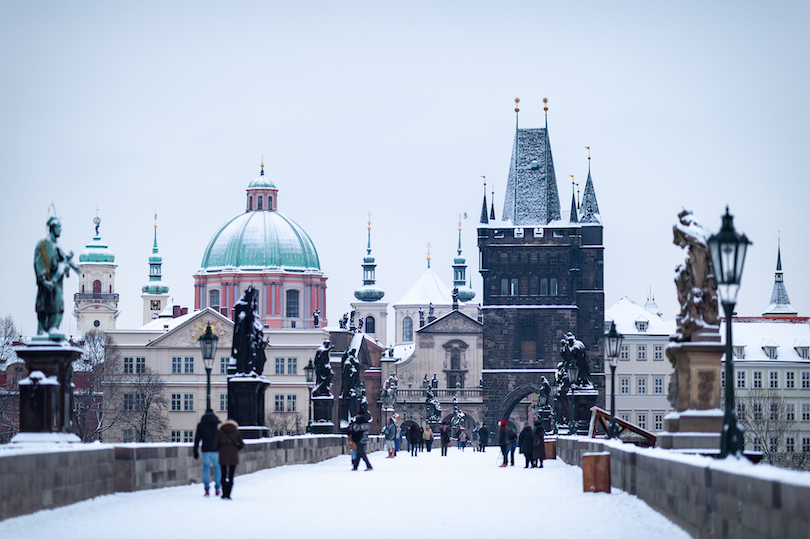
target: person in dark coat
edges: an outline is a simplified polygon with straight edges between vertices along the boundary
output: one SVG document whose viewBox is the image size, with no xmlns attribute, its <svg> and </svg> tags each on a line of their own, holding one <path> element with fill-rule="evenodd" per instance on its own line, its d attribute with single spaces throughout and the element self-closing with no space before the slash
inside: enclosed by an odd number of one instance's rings
<svg viewBox="0 0 810 539">
<path fill-rule="evenodd" d="M 353 462 L 353 471 L 357 470 L 361 459 L 366 463 L 366 472 L 373 469 L 368 459 L 366 452 L 366 446 L 369 441 L 369 423 L 368 418 L 364 413 L 360 412 L 356 415 L 355 420 L 351 425 L 351 437 L 356 446 L 356 456 Z"/>
<path fill-rule="evenodd" d="M 510 461 L 510 465 L 514 467 L 514 459 L 515 451 L 517 447 L 518 436 L 514 428 L 509 430 L 507 436 L 507 449 L 509 453 Z"/>
<path fill-rule="evenodd" d="M 227 420 L 220 425 L 215 439 L 215 446 L 219 453 L 219 460 L 221 472 L 223 492 L 222 499 L 231 499 L 231 494 L 233 487 L 235 467 L 239 462 L 239 452 L 245 445 L 239 432 L 237 423 L 232 420 Z"/>
<path fill-rule="evenodd" d="M 416 423 L 412 423 L 409 429 L 409 439 L 411 455 L 414 456 L 418 456 L 418 448 L 420 440 L 419 428 Z"/>
<path fill-rule="evenodd" d="M 485 451 L 485 447 L 488 445 L 489 439 L 489 431 L 485 423 L 484 423 L 479 431 L 480 441 L 480 451 L 483 452 Z"/>
<path fill-rule="evenodd" d="M 533 437 L 533 460 L 532 467 L 543 467 L 543 461 L 545 458 L 545 452 L 544 437 L 545 433 L 544 428 L 541 422 L 535 422 Z"/>
<path fill-rule="evenodd" d="M 529 424 L 526 424 L 520 433 L 518 440 L 519 449 L 521 454 L 523 454 L 526 462 L 524 468 L 528 468 L 534 461 L 533 453 L 534 451 L 534 434 L 532 428 Z"/>
<path fill-rule="evenodd" d="M 219 460 L 219 456 L 215 442 L 216 437 L 220 420 L 212 410 L 208 410 L 202 417 L 197 427 L 195 435 L 193 450 L 193 455 L 195 459 L 199 459 L 199 447 L 201 444 L 202 458 L 202 481 L 204 485 L 205 496 L 209 496 L 210 472 L 213 472 L 215 487 L 215 495 L 220 495 L 221 479 L 221 470 Z"/>
<path fill-rule="evenodd" d="M 498 439 L 498 443 L 501 449 L 503 457 L 503 462 L 499 467 L 506 467 L 508 464 L 508 442 L 507 421 L 504 419 L 499 422 Z"/>
<path fill-rule="evenodd" d="M 441 442 L 441 456 L 447 456 L 447 451 L 451 441 L 451 430 L 449 424 L 443 424 L 441 428 L 440 434 Z"/>
</svg>

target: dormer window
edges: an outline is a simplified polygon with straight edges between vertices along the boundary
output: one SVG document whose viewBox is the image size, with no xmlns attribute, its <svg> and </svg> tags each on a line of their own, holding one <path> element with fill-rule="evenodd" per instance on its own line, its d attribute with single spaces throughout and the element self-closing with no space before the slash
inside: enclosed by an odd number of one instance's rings
<svg viewBox="0 0 810 539">
<path fill-rule="evenodd" d="M 733 353 L 736 359 L 744 359 L 745 357 L 745 346 L 734 346 L 733 349 Z"/>
<path fill-rule="evenodd" d="M 535 227 L 533 233 L 535 238 L 539 237 L 543 237 L 543 230 L 545 230 L 541 227 Z"/>
<path fill-rule="evenodd" d="M 524 236 L 524 229 L 522 228 L 515 228 L 514 231 L 514 237 L 517 238 L 523 238 Z"/>
<path fill-rule="evenodd" d="M 768 358 L 772 359 L 776 359 L 777 357 L 777 347 L 773 346 L 763 346 L 763 350 L 764 350 Z"/>
<path fill-rule="evenodd" d="M 637 320 L 636 319 L 635 324 L 637 331 L 642 332 L 646 332 L 648 327 L 648 321 L 646 320 Z"/>
<path fill-rule="evenodd" d="M 798 346 L 795 348 L 801 359 L 810 359 L 810 347 L 806 346 Z"/>
</svg>

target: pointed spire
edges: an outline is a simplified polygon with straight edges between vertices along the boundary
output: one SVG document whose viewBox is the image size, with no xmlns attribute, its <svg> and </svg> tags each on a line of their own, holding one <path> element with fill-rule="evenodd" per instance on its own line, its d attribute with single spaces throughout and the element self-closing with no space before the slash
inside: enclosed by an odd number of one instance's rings
<svg viewBox="0 0 810 539">
<path fill-rule="evenodd" d="M 363 260 L 363 285 L 354 291 L 354 295 L 358 300 L 370 302 L 379 300 L 383 298 L 385 294 L 383 290 L 376 286 L 375 267 L 376 269 L 375 259 L 371 254 L 371 244 L 370 240 L 371 222 L 371 213 L 369 210 L 367 228 L 368 234 L 367 255 Z"/>
<path fill-rule="evenodd" d="M 262 157 L 261 164 L 261 168 L 260 175 L 263 176 L 264 176 L 264 170 L 263 155 Z"/>
<path fill-rule="evenodd" d="M 583 195 L 580 212 L 580 223 L 601 223 L 600 214 L 591 175 L 590 162 L 590 147 L 585 147 L 589 150 L 588 163 L 588 175 Z"/>
<path fill-rule="evenodd" d="M 494 207 L 494 197 L 495 199 L 494 192 L 494 184 L 492 187 L 491 207 L 489 220 L 491 221 L 495 221 L 496 219 Z"/>
<path fill-rule="evenodd" d="M 480 219 L 480 224 L 488 224 L 489 218 L 488 220 L 487 210 L 486 187 L 486 183 L 485 176 L 481 176 L 484 180 L 484 191 L 482 209 Z"/>
<path fill-rule="evenodd" d="M 157 232 L 157 213 L 155 213 L 154 236 L 152 254 L 149 258 L 149 282 L 142 287 L 142 292 L 152 294 L 163 294 L 168 293 L 169 287 L 162 282 L 162 258 L 159 254 L 156 232 Z"/>
<path fill-rule="evenodd" d="M 157 223 L 157 213 L 155 213 L 154 218 L 155 222 L 154 227 L 154 235 L 153 250 L 153 254 L 158 254 L 158 246 L 156 237 Z"/>
<path fill-rule="evenodd" d="M 777 263 L 772 293 L 768 310 L 762 315 L 770 318 L 793 317 L 798 316 L 798 312 L 792 308 L 784 282 L 781 261 L 781 236 L 778 237 Z"/>
<path fill-rule="evenodd" d="M 454 260 L 453 268 L 454 278 L 453 282 L 454 290 L 454 302 L 456 297 L 459 301 L 466 302 L 471 301 L 475 296 L 475 292 L 466 285 L 466 260 L 462 256 L 462 248 L 461 239 L 462 225 L 461 214 L 459 214 L 458 233 L 458 241 L 457 256 Z"/>
<path fill-rule="evenodd" d="M 575 193 L 572 193 L 572 200 L 570 214 L 569 223 L 578 223 L 576 197 Z"/>
</svg>

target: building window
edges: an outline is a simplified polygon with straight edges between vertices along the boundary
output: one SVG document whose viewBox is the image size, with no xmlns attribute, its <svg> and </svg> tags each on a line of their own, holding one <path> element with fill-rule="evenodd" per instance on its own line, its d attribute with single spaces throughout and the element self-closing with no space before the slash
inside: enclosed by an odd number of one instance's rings
<svg viewBox="0 0 810 539">
<path fill-rule="evenodd" d="M 804 389 L 810 389 L 810 371 L 802 371 L 801 374 L 801 388 Z"/>
<path fill-rule="evenodd" d="M 123 360 L 124 361 L 123 366 L 123 370 L 124 374 L 133 374 L 134 372 L 134 358 L 130 357 L 124 357 Z"/>
<path fill-rule="evenodd" d="M 193 443 L 194 439 L 194 431 L 192 430 L 184 430 L 183 433 L 183 442 L 186 443 Z"/>
<path fill-rule="evenodd" d="M 299 318 L 299 290 L 286 290 L 286 318 Z"/>
<path fill-rule="evenodd" d="M 135 360 L 135 373 L 138 374 L 144 374 L 146 370 L 145 359 L 144 357 L 136 357 Z"/>
<path fill-rule="evenodd" d="M 524 236 L 524 229 L 522 228 L 515 228 L 514 231 L 514 237 L 517 238 L 523 238 Z"/>
<path fill-rule="evenodd" d="M 810 453 L 810 437 L 803 437 L 802 440 L 802 452 L 805 453 Z"/>
<path fill-rule="evenodd" d="M 636 327 L 639 332 L 646 332 L 647 330 L 648 325 L 648 321 L 637 320 L 635 323 Z"/>
<path fill-rule="evenodd" d="M 171 411 L 181 411 L 181 395 L 179 394 L 171 394 Z"/>
<path fill-rule="evenodd" d="M 402 324 L 403 340 L 405 342 L 409 342 L 413 341 L 413 322 L 410 316 L 406 316 L 403 320 Z"/>
<path fill-rule="evenodd" d="M 181 431 L 179 430 L 171 430 L 171 442 L 174 442 L 179 443 L 181 440 Z"/>
<path fill-rule="evenodd" d="M 802 413 L 802 421 L 810 421 L 810 403 L 803 402 L 801 405 Z"/>
<path fill-rule="evenodd" d="M 810 347 L 798 347 L 796 348 L 797 352 L 802 359 L 810 359 Z"/>
<path fill-rule="evenodd" d="M 621 419 L 626 422 L 629 422 L 630 419 L 628 418 L 630 417 L 629 414 L 620 414 L 620 419 Z"/>
<path fill-rule="evenodd" d="M 768 346 L 763 347 L 763 348 L 766 353 L 767 357 L 771 359 L 776 359 L 777 357 L 777 349 L 776 347 Z"/>
<path fill-rule="evenodd" d="M 540 280 L 540 296 L 547 296 L 549 295 L 548 288 L 548 278 L 544 278 Z"/>
<path fill-rule="evenodd" d="M 744 371 L 738 370 L 736 374 L 737 374 L 737 386 L 735 386 L 739 389 L 745 389 L 746 387 L 746 371 Z"/>
<path fill-rule="evenodd" d="M 184 373 L 187 374 L 193 374 L 194 372 L 194 358 L 192 357 L 185 357 L 184 360 Z"/>
<path fill-rule="evenodd" d="M 365 332 L 371 334 L 372 334 L 376 332 L 376 328 L 375 321 L 374 317 L 370 315 L 366 317 L 365 322 Z"/>
<path fill-rule="evenodd" d="M 186 393 L 188 394 L 184 394 L 184 400 L 183 404 L 184 408 L 184 411 L 194 411 L 194 394 L 190 394 Z"/>
<path fill-rule="evenodd" d="M 561 230 L 554 230 L 553 233 L 553 237 L 556 238 L 560 238 L 564 237 L 563 231 Z"/>
<path fill-rule="evenodd" d="M 762 403 L 753 403 L 753 419 L 756 421 L 762 421 L 763 419 Z"/>
<path fill-rule="evenodd" d="M 646 345 L 639 345 L 637 348 L 637 360 L 640 361 L 646 361 Z"/>
<path fill-rule="evenodd" d="M 252 210 L 253 208 L 253 195 L 249 196 L 248 206 L 248 210 Z"/>
<path fill-rule="evenodd" d="M 637 417 L 637 422 L 639 427 L 645 429 L 646 429 L 647 423 L 647 415 L 645 414 L 638 414 Z"/>
<path fill-rule="evenodd" d="M 262 210 L 263 208 L 263 197 L 261 196 L 260 195 L 257 199 L 257 208 L 258 210 Z"/>
<path fill-rule="evenodd" d="M 284 395 L 275 395 L 274 398 L 274 411 L 277 412 L 283 412 L 284 410 Z"/>
<path fill-rule="evenodd" d="M 297 410 L 297 395 L 287 395 L 287 412 L 296 412 Z"/>
<path fill-rule="evenodd" d="M 637 394 L 641 395 L 646 394 L 646 378 L 640 377 L 637 380 Z"/>
<path fill-rule="evenodd" d="M 654 394 L 658 395 L 662 395 L 663 393 L 664 382 L 664 378 L 660 377 L 656 377 L 655 379 L 654 377 Z"/>
<path fill-rule="evenodd" d="M 621 348 L 620 355 L 620 359 L 623 360 L 629 360 L 629 346 L 627 345 L 622 345 Z"/>
<path fill-rule="evenodd" d="M 745 347 L 743 346 L 737 346 L 733 348 L 733 352 L 736 358 L 740 359 L 744 359 L 745 357 Z"/>
<path fill-rule="evenodd" d="M 778 389 L 779 387 L 779 372 L 777 371 L 770 371 L 769 374 L 769 388 L 772 389 Z"/>
<path fill-rule="evenodd" d="M 786 421 L 795 422 L 796 418 L 795 409 L 795 403 L 785 403 L 785 413 Z"/>
<path fill-rule="evenodd" d="M 550 280 L 550 284 L 549 295 L 552 296 L 557 296 L 558 294 L 557 278 L 551 278 Z"/>
<path fill-rule="evenodd" d="M 626 377 L 622 377 L 620 380 L 620 393 L 623 394 L 628 394 L 630 393 L 629 388 L 630 383 L 630 379 Z"/>
<path fill-rule="evenodd" d="M 171 369 L 172 374 L 179 374 L 182 372 L 181 369 L 181 358 L 179 357 L 172 357 L 172 371 Z"/>
<path fill-rule="evenodd" d="M 779 452 L 778 451 L 778 437 L 769 437 L 769 450 L 773 453 Z"/>
<path fill-rule="evenodd" d="M 654 414 L 654 430 L 659 431 L 663 430 L 663 414 Z"/>
<path fill-rule="evenodd" d="M 501 281 L 501 285 L 500 296 L 504 296 L 508 295 L 509 287 L 509 280 L 502 277 Z"/>
<path fill-rule="evenodd" d="M 283 375 L 285 372 L 285 358 L 281 358 L 277 357 L 275 359 L 275 374 L 278 375 Z"/>
<path fill-rule="evenodd" d="M 779 403 L 777 402 L 772 402 L 770 403 L 770 407 L 769 420 L 772 421 L 778 421 L 779 419 Z"/>
<path fill-rule="evenodd" d="M 227 370 L 229 362 L 229 358 L 227 357 L 221 357 L 220 360 L 220 374 L 227 374 Z"/>
<path fill-rule="evenodd" d="M 134 395 L 129 393 L 123 394 L 123 407 L 124 411 L 132 411 L 135 409 L 134 404 Z"/>
<path fill-rule="evenodd" d="M 220 290 L 209 290 L 209 307 L 216 309 L 219 309 L 220 305 Z"/>
<path fill-rule="evenodd" d="M 725 370 L 722 370 L 721 373 L 721 389 L 725 389 L 726 378 L 725 375 Z"/>
<path fill-rule="evenodd" d="M 760 371 L 754 371 L 753 374 L 753 389 L 762 389 L 763 387 L 763 373 Z"/>
<path fill-rule="evenodd" d="M 225 393 L 223 393 L 219 395 L 219 410 L 222 411 L 228 411 L 228 395 Z"/>
<path fill-rule="evenodd" d="M 268 199 L 268 205 L 267 203 L 268 208 L 266 209 L 271 210 L 273 210 L 273 198 L 272 196 L 268 196 L 267 201 Z"/>
<path fill-rule="evenodd" d="M 287 369 L 287 374 L 290 375 L 294 375 L 298 374 L 297 371 L 297 358 L 288 358 Z"/>
<path fill-rule="evenodd" d="M 791 436 L 787 436 L 785 442 L 785 449 L 787 453 L 794 453 L 795 451 L 795 438 Z"/>
<path fill-rule="evenodd" d="M 131 443 L 135 441 L 134 429 L 124 429 L 122 435 L 122 439 L 123 443 Z"/>
<path fill-rule="evenodd" d="M 785 388 L 788 389 L 795 389 L 796 386 L 795 381 L 795 372 L 791 371 L 787 371 L 785 374 L 786 381 L 785 382 Z"/>
<path fill-rule="evenodd" d="M 654 348 L 654 360 L 658 361 L 663 360 L 663 345 L 655 345 Z"/>
<path fill-rule="evenodd" d="M 739 402 L 739 400 L 736 404 L 736 411 L 738 419 L 744 419 L 746 416 L 746 406 L 744 402 Z"/>
</svg>

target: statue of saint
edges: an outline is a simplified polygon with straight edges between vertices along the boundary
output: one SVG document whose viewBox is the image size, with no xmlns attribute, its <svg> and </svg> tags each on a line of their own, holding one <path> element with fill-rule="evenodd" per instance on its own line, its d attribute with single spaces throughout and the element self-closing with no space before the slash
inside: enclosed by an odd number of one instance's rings
<svg viewBox="0 0 810 539">
<path fill-rule="evenodd" d="M 320 309 L 313 311 L 313 327 L 315 328 L 319 328 L 319 317 L 321 313 Z"/>
<path fill-rule="evenodd" d="M 57 333 L 64 311 L 63 288 L 63 278 L 68 276 L 71 268 L 78 272 L 78 268 L 72 260 L 73 252 L 65 254 L 57 243 L 57 239 L 61 234 L 61 222 L 58 217 L 54 216 L 47 221 L 48 231 L 48 236 L 39 241 L 35 249 L 34 266 L 38 290 L 36 300 L 36 309 L 38 321 L 37 335 L 47 334 L 53 339 L 60 340 L 64 338 Z"/>
<path fill-rule="evenodd" d="M 550 403 L 550 399 L 551 389 L 550 384 L 546 377 L 542 375 L 541 380 L 541 389 L 538 395 L 538 405 L 542 407 L 547 407 Z"/>
<path fill-rule="evenodd" d="M 330 363 L 330 352 L 334 347 L 328 339 L 317 349 L 314 362 L 315 368 L 316 384 L 313 390 L 312 397 L 318 397 L 325 396 L 332 397 L 331 384 L 334 376 L 334 372 Z"/>
<path fill-rule="evenodd" d="M 266 359 L 264 350 L 267 343 L 263 339 L 263 327 L 258 312 L 258 292 L 254 287 L 249 286 L 234 306 L 234 334 L 232 346 L 232 357 L 236 358 L 237 373 L 248 374 L 252 371 L 261 376 Z"/>
<path fill-rule="evenodd" d="M 386 380 L 382 389 L 382 397 L 383 405 L 387 408 L 395 408 L 397 401 L 397 394 L 398 380 L 395 373 L 392 372 Z"/>
<path fill-rule="evenodd" d="M 592 387 L 592 383 L 590 379 L 590 371 L 587 359 L 587 354 L 583 343 L 575 338 L 571 332 L 568 332 L 562 342 L 561 349 L 561 354 L 565 363 L 567 371 L 575 367 L 578 372 L 575 384 L 580 387 Z"/>
<path fill-rule="evenodd" d="M 339 325 L 340 329 L 347 329 L 348 319 L 348 315 L 349 314 L 345 313 L 339 321 Z"/>
<path fill-rule="evenodd" d="M 352 349 L 344 352 L 342 364 L 342 376 L 341 393 L 340 398 L 348 401 L 348 407 L 351 417 L 355 416 L 359 410 L 360 401 L 364 388 L 360 379 L 360 367 L 359 362 L 356 357 L 356 350 Z"/>
</svg>

